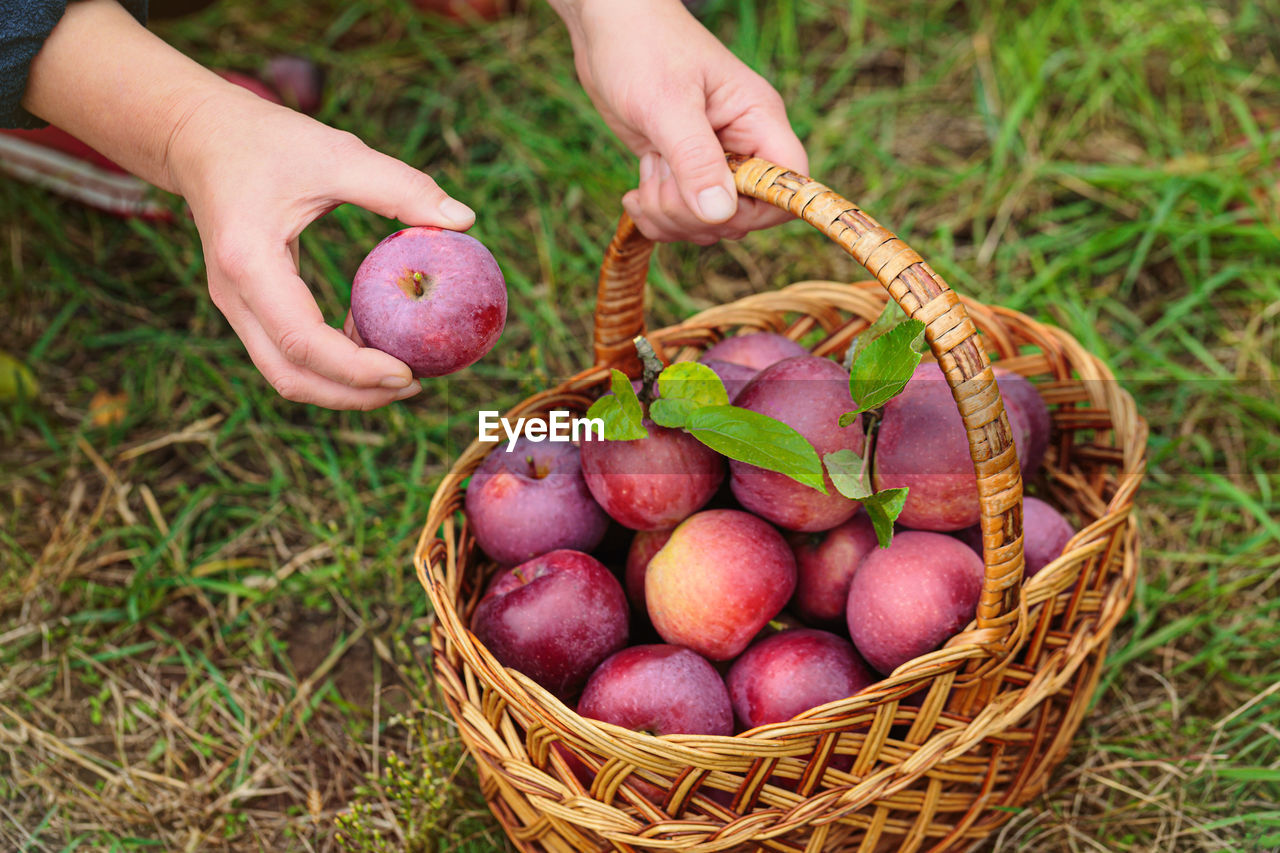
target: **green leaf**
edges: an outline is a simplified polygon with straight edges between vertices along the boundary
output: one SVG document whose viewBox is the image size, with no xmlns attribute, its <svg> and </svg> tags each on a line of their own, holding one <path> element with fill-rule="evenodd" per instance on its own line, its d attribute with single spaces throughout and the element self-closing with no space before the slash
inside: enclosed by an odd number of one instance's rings
<svg viewBox="0 0 1280 853">
<path fill-rule="evenodd" d="M 679 428 L 684 426 L 690 413 L 700 407 L 728 405 L 729 401 L 727 393 L 722 382 L 712 369 L 699 363 L 685 362 L 671 365 L 664 369 L 658 377 L 659 398 L 650 406 L 650 415 L 655 422 L 664 427 Z"/>
<path fill-rule="evenodd" d="M 871 519 L 881 549 L 889 547 L 893 536 L 894 523 L 904 507 L 908 492 L 907 487 L 882 490 L 863 500 L 862 504 Z"/>
<path fill-rule="evenodd" d="M 906 320 L 872 341 L 854 358 L 850 378 L 850 393 L 857 408 L 846 415 L 851 416 L 882 405 L 902 390 L 921 359 L 921 353 L 915 348 L 925 325 L 917 320 Z"/>
<path fill-rule="evenodd" d="M 704 406 L 729 405 L 729 400 L 727 392 L 720 378 L 709 366 L 695 362 L 681 362 L 666 367 L 658 377 L 659 394 L 662 399 L 673 400 L 677 399 L 686 400 Z"/>
<path fill-rule="evenodd" d="M 593 403 L 586 413 L 587 418 L 600 418 L 604 423 L 604 436 L 606 440 L 634 440 L 647 437 L 648 433 L 643 424 L 643 409 L 628 377 L 617 369 L 613 369 L 611 379 L 612 394 L 604 396 Z"/>
<path fill-rule="evenodd" d="M 905 313 L 895 301 L 891 300 L 886 303 L 885 307 L 873 323 L 853 340 L 847 353 L 844 366 L 850 369 L 861 353 L 871 342 L 895 326 L 907 317 Z"/>
<path fill-rule="evenodd" d="M 687 400 L 667 400 L 661 397 L 650 403 L 650 418 L 659 426 L 671 428 L 681 428 L 685 426 L 688 416 L 696 407 Z"/>
<path fill-rule="evenodd" d="M 826 494 L 822 463 L 810 442 L 790 426 L 760 413 L 729 405 L 701 407 L 689 413 L 684 429 L 709 447 L 730 458 L 780 473 Z"/>
<path fill-rule="evenodd" d="M 848 498 L 856 500 L 862 500 L 873 495 L 869 481 L 866 458 L 859 456 L 849 448 L 826 454 L 823 458 L 827 472 L 839 493 Z"/>
</svg>

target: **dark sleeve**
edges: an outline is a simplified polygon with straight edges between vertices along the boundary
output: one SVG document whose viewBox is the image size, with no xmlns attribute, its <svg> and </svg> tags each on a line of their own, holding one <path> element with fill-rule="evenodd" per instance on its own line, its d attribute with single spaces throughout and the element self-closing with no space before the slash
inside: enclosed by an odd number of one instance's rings
<svg viewBox="0 0 1280 853">
<path fill-rule="evenodd" d="M 31 128 L 41 127 L 46 124 L 20 107 L 27 83 L 31 64 L 65 11 L 68 0 L 0 0 L 0 128 Z M 147 16 L 147 0 L 118 0 L 139 22 L 145 24 Z"/>
</svg>

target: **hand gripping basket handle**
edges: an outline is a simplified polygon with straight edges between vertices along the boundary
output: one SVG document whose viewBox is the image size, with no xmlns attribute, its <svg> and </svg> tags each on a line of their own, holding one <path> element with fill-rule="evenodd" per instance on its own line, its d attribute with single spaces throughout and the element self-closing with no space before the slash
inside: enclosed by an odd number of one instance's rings
<svg viewBox="0 0 1280 853">
<path fill-rule="evenodd" d="M 774 205 L 812 224 L 876 277 L 909 316 L 924 322 L 926 339 L 944 372 L 965 424 L 977 479 L 984 544 L 985 579 L 976 614 L 977 629 L 956 639 L 981 645 L 989 651 L 992 659 L 969 673 L 984 678 L 1003 668 L 1000 664 L 1021 641 L 1026 621 L 1022 617 L 1019 590 L 1023 576 L 1022 483 L 1010 427 L 984 348 L 958 296 L 909 246 L 849 201 L 810 178 L 757 158 L 726 154 L 739 193 Z M 606 252 L 599 280 L 594 324 L 595 363 L 634 373 L 638 365 L 633 337 L 644 333 L 643 292 L 653 246 L 625 213 Z"/>
</svg>

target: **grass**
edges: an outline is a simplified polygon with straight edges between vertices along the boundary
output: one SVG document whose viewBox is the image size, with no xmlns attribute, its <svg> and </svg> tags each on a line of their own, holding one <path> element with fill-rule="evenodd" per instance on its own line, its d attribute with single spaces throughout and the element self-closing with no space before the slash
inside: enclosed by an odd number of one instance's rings
<svg viewBox="0 0 1280 853">
<path fill-rule="evenodd" d="M 32 367 L 43 389 L 35 404 L 0 407 L 0 848 L 20 850 L 500 849 L 504 843 L 428 685 L 424 640 L 432 618 L 408 561 L 431 491 L 480 404 L 496 409 L 588 363 L 593 276 L 635 169 L 575 83 L 566 38 L 544 5 L 487 28 L 442 23 L 385 0 L 303 5 L 223 3 L 156 30 L 205 64 L 253 70 L 270 53 L 302 50 L 330 70 L 322 118 L 429 172 L 480 213 L 474 232 L 501 258 L 512 296 L 504 345 L 462 377 L 433 383 L 420 399 L 371 414 L 329 413 L 276 399 L 208 299 L 193 224 L 119 222 L 10 181 L 0 184 L 0 341 Z M 1280 668 L 1272 651 L 1280 605 L 1280 459 L 1278 379 L 1280 114 L 1280 19 L 1263 4 L 1008 2 L 981 4 L 722 0 L 708 4 L 706 23 L 744 59 L 778 83 L 812 158 L 811 172 L 904 235 L 957 289 L 1061 325 L 1111 364 L 1152 424 L 1151 468 L 1140 499 L 1145 557 L 1134 606 L 1116 636 L 1095 705 L 1053 789 L 1017 815 L 985 850 L 1256 851 L 1280 848 Z M 798 222 L 729 245 L 664 247 L 655 257 L 651 318 L 661 324 L 748 292 L 810 277 L 851 279 L 862 273 Z M 302 236 L 304 272 L 328 317 L 341 318 L 357 262 L 393 225 L 358 209 L 339 208 Z M 95 424 L 95 393 L 125 394 L 123 421 Z"/>
</svg>

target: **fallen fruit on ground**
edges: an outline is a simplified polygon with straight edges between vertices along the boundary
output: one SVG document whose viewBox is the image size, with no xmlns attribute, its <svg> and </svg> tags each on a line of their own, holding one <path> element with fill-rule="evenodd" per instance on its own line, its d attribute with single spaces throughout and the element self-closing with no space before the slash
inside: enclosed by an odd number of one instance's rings
<svg viewBox="0 0 1280 853">
<path fill-rule="evenodd" d="M 459 232 L 426 226 L 407 228 L 390 235 L 373 249 L 358 268 L 352 287 L 351 310 L 356 329 L 366 345 L 386 352 L 407 364 L 416 377 L 434 377 L 456 372 L 480 359 L 494 346 L 504 327 L 507 309 L 506 281 L 491 253 L 475 238 Z"/>
</svg>

